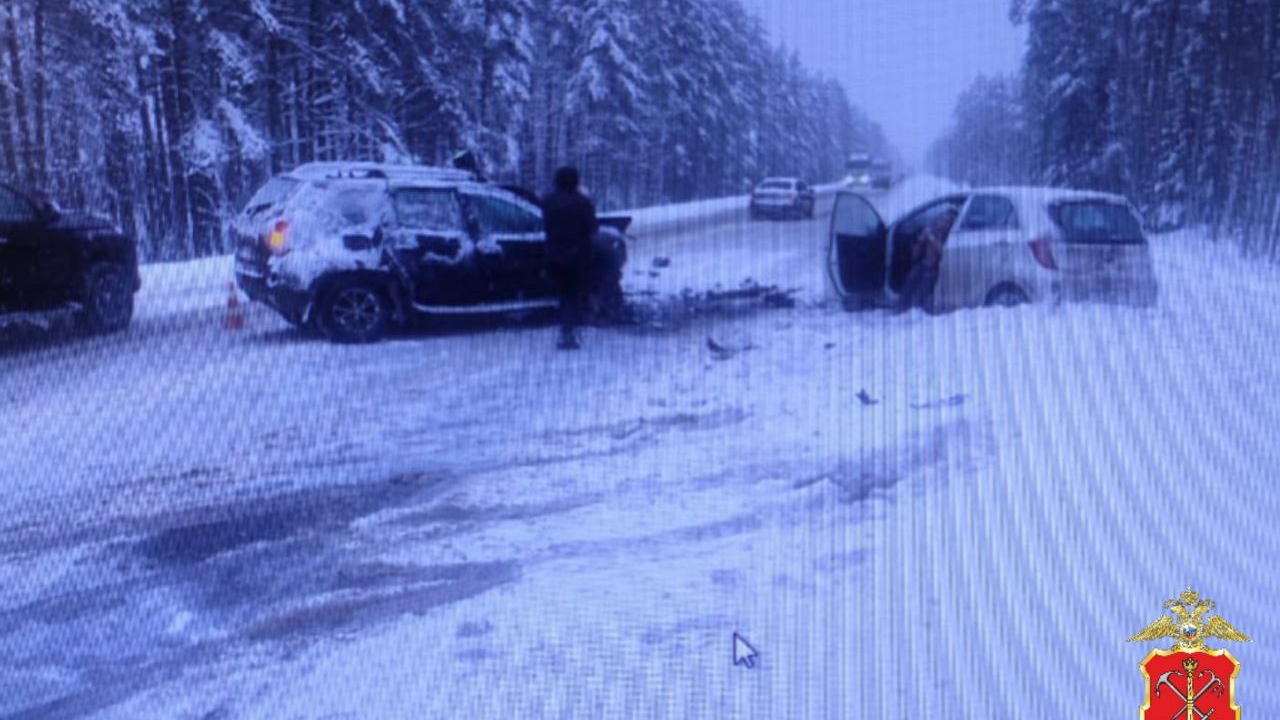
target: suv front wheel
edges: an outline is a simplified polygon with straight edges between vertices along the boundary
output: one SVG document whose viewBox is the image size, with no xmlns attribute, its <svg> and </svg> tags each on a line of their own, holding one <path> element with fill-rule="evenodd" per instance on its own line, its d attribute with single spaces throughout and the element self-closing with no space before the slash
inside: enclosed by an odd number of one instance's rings
<svg viewBox="0 0 1280 720">
<path fill-rule="evenodd" d="M 383 290 L 369 282 L 357 280 L 341 280 L 328 287 L 318 305 L 318 324 L 327 337 L 336 342 L 351 344 L 374 343 L 385 337 L 390 321 L 390 308 Z"/>
<path fill-rule="evenodd" d="M 133 294 L 125 269 L 118 264 L 104 263 L 91 267 L 86 278 L 84 303 L 77 319 L 86 331 L 96 334 L 108 334 L 122 331 L 128 327 L 132 319 L 134 309 Z"/>
</svg>

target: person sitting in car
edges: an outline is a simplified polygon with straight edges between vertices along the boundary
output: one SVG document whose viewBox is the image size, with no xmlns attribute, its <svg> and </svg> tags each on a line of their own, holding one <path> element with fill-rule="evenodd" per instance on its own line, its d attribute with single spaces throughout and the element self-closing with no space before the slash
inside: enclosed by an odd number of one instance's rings
<svg viewBox="0 0 1280 720">
<path fill-rule="evenodd" d="M 932 309 L 932 296 L 938 277 L 944 246 L 948 235 L 958 216 L 958 209 L 948 207 L 937 219 L 920 233 L 913 248 L 911 269 L 908 274 L 904 284 L 901 309 L 905 311 L 918 307 L 928 311 Z"/>
</svg>

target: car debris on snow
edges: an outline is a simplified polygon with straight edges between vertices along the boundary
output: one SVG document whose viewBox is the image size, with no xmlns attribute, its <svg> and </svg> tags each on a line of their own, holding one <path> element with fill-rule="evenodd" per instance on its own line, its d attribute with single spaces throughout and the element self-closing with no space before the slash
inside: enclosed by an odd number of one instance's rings
<svg viewBox="0 0 1280 720">
<path fill-rule="evenodd" d="M 913 403 L 909 406 L 915 410 L 921 410 L 940 409 L 950 407 L 957 407 L 963 405 L 969 396 L 963 394 L 957 394 L 941 400 L 922 403 Z"/>
<path fill-rule="evenodd" d="M 732 345 L 727 344 L 717 341 L 715 338 L 708 336 L 706 343 L 708 349 L 711 353 L 713 358 L 719 360 L 727 360 L 742 352 L 748 351 L 755 348 L 754 344 L 749 341 Z"/>
<path fill-rule="evenodd" d="M 777 287 L 747 284 L 735 290 L 710 290 L 698 292 L 687 288 L 678 295 L 664 296 L 655 291 L 643 290 L 626 292 L 630 313 L 625 324 L 636 325 L 651 329 L 668 329 L 699 317 L 720 316 L 753 311 L 761 308 L 770 309 L 782 309 L 795 307 L 796 301 L 792 296 L 799 290 L 784 290 Z"/>
<path fill-rule="evenodd" d="M 782 308 L 795 306 L 794 295 L 800 291 L 796 289 L 782 289 L 775 285 L 763 286 L 748 280 L 742 287 L 732 290 L 717 290 L 707 291 L 703 296 L 708 300 L 712 301 L 759 300 L 768 307 Z"/>
</svg>

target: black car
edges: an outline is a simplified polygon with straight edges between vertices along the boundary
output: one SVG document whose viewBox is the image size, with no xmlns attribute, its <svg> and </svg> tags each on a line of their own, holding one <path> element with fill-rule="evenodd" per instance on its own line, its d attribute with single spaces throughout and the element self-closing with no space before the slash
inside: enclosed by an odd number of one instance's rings
<svg viewBox="0 0 1280 720">
<path fill-rule="evenodd" d="M 268 304 L 290 323 L 318 329 L 337 342 L 372 342 L 416 316 L 498 313 L 555 306 L 555 287 L 549 271 L 541 211 L 532 192 L 484 181 L 471 172 L 446 168 L 358 163 L 311 163 L 270 179 L 253 197 L 234 223 L 237 284 L 251 299 Z M 619 312 L 622 306 L 621 277 L 627 254 L 625 234 L 630 218 L 602 217 L 595 243 L 592 307 L 598 315 Z"/>
<path fill-rule="evenodd" d="M 135 293 L 141 286 L 135 243 L 105 220 L 90 215 L 64 213 L 48 202 L 38 202 L 10 187 L 0 184 L 0 324 L 23 315 L 70 311 L 85 330 L 100 333 L 117 332 L 127 328 L 132 319 Z"/>
</svg>

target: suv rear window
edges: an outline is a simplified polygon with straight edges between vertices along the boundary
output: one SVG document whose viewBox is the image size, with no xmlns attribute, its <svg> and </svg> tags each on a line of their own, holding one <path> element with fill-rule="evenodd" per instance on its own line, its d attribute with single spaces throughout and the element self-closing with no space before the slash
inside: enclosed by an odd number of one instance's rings
<svg viewBox="0 0 1280 720">
<path fill-rule="evenodd" d="M 1085 244 L 1143 244 L 1145 240 L 1140 223 L 1131 210 L 1124 205 L 1103 201 L 1071 201 L 1057 204 L 1051 208 L 1051 217 L 1063 232 L 1066 242 Z"/>
<path fill-rule="evenodd" d="M 245 215 L 254 215 L 278 204 L 286 200 L 301 183 L 297 180 L 283 176 L 278 176 L 272 178 L 256 192 L 246 205 L 244 211 Z"/>
<path fill-rule="evenodd" d="M 350 226 L 377 225 L 386 217 L 387 203 L 383 187 L 353 187 L 332 187 L 326 194 L 326 202 L 329 210 L 337 217 Z"/>
<path fill-rule="evenodd" d="M 301 233 L 317 235 L 338 233 L 353 228 L 374 228 L 394 215 L 384 181 L 343 180 L 338 182 L 309 183 L 288 198 L 287 207 L 290 222 L 305 225 L 307 229 Z"/>
</svg>

